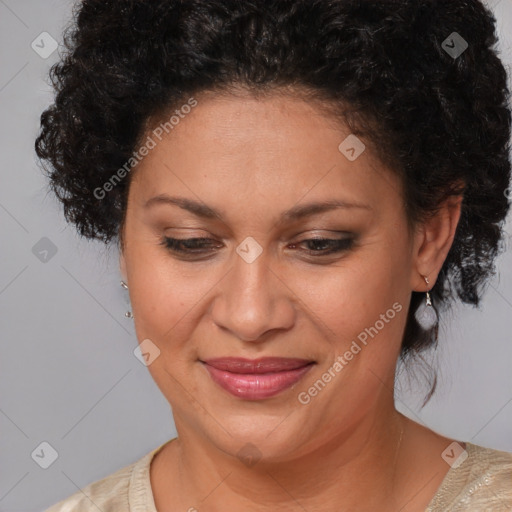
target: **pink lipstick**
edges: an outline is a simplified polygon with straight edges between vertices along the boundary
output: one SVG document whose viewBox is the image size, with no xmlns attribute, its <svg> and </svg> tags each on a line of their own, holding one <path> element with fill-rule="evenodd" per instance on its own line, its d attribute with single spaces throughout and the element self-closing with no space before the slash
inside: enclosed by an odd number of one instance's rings
<svg viewBox="0 0 512 512">
<path fill-rule="evenodd" d="M 267 398 L 274 396 L 295 384 L 310 370 L 315 361 L 295 358 L 267 357 L 252 360 L 242 358 L 226 357 L 202 361 L 214 382 L 233 395 L 242 399 L 255 400 Z"/>
</svg>

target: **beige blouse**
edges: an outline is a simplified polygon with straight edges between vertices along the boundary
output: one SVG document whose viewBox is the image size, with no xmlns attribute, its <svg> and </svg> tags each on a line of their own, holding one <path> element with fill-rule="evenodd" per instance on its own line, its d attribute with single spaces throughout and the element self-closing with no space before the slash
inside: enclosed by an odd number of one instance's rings
<svg viewBox="0 0 512 512">
<path fill-rule="evenodd" d="M 467 458 L 458 466 L 454 466 L 448 471 L 437 492 L 424 512 L 512 512 L 512 453 L 505 452 L 466 443 Z M 155 455 L 170 439 L 135 462 L 98 481 L 91 483 L 43 512 L 117 512 L 157 512 L 154 501 L 150 481 L 150 462 Z"/>
</svg>

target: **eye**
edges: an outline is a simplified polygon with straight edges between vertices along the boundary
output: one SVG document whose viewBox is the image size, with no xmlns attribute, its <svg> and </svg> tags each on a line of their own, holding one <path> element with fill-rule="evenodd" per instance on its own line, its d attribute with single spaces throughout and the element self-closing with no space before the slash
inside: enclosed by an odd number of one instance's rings
<svg viewBox="0 0 512 512">
<path fill-rule="evenodd" d="M 347 237 L 342 239 L 314 238 L 301 241 L 289 245 L 289 247 L 294 247 L 302 244 L 306 244 L 311 248 L 304 251 L 307 253 L 316 257 L 320 256 L 320 257 L 341 252 L 346 251 L 352 248 L 354 244 L 354 238 Z"/>
<path fill-rule="evenodd" d="M 159 243 L 172 252 L 188 255 L 199 254 L 203 254 L 206 252 L 210 252 L 215 245 L 216 241 L 210 238 L 201 238 L 179 239 L 168 237 L 163 237 L 162 241 Z"/>
<path fill-rule="evenodd" d="M 200 238 L 178 239 L 164 236 L 160 244 L 170 251 L 183 256 L 205 255 L 222 246 L 215 239 L 207 238 Z M 341 239 L 313 238 L 289 244 L 288 248 L 293 248 L 305 244 L 310 248 L 303 251 L 315 257 L 320 257 L 334 254 L 351 249 L 355 241 L 353 237 L 348 237 Z"/>
</svg>

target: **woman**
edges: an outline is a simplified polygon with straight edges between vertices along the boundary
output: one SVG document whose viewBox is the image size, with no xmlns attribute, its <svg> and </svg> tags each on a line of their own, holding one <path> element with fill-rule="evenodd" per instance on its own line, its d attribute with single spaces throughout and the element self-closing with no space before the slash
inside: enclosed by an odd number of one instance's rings
<svg viewBox="0 0 512 512">
<path fill-rule="evenodd" d="M 80 510 L 167 512 L 192 510 L 303 511 L 498 511 L 512 508 L 512 454 L 445 437 L 401 415 L 394 407 L 393 390 L 397 359 L 407 362 L 436 343 L 440 313 L 457 299 L 478 306 L 482 286 L 493 272 L 508 208 L 510 113 L 505 69 L 495 53 L 495 20 L 479 1 L 359 1 L 297 0 L 273 1 L 83 0 L 66 40 L 68 52 L 52 71 L 57 101 L 43 113 L 36 151 L 46 162 L 51 185 L 81 236 L 119 242 L 122 283 L 129 292 L 141 357 L 172 408 L 178 435 L 134 463 L 90 485 L 50 508 L 49 512 Z"/>
</svg>

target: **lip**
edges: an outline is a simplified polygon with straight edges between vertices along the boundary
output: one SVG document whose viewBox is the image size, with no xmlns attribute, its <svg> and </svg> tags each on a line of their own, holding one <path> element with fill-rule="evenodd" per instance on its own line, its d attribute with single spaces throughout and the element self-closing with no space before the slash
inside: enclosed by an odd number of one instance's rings
<svg viewBox="0 0 512 512">
<path fill-rule="evenodd" d="M 237 397 L 250 400 L 257 400 L 275 396 L 296 383 L 308 372 L 315 363 L 310 360 L 295 358 L 267 357 L 258 359 L 250 359 L 227 357 L 201 361 L 213 380 L 222 388 Z"/>
</svg>

